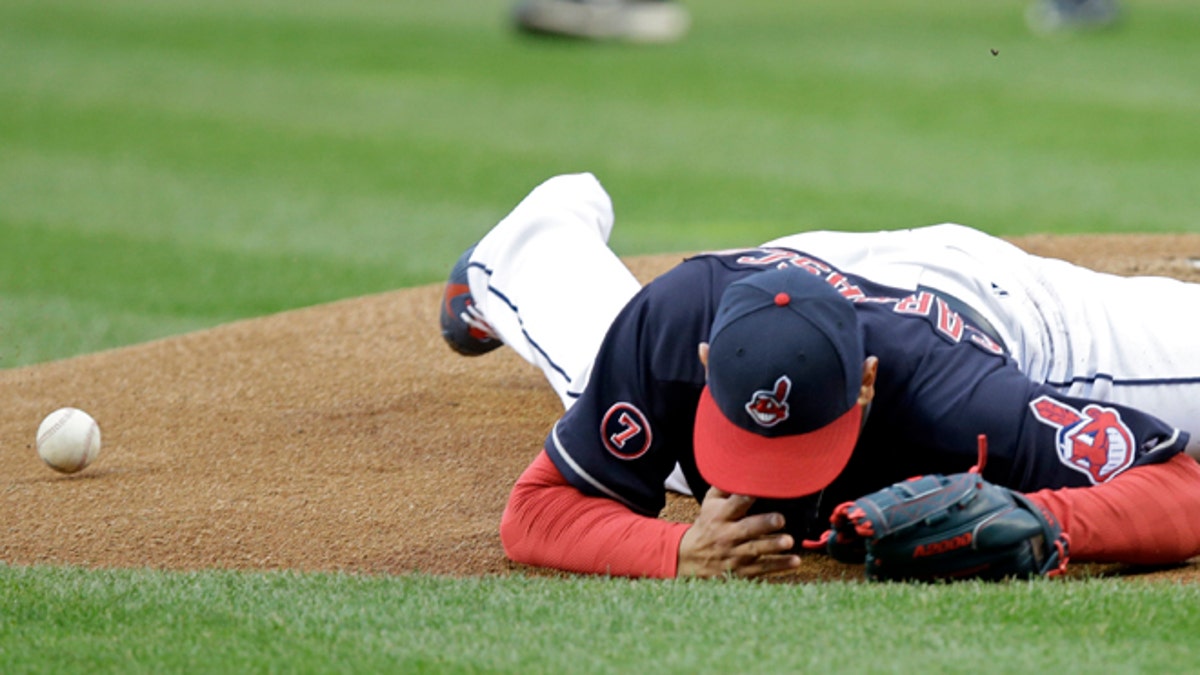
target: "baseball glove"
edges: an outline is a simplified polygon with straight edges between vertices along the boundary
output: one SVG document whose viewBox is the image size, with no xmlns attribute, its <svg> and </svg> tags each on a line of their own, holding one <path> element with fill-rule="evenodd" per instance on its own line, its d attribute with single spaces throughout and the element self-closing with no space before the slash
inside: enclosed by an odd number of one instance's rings
<svg viewBox="0 0 1200 675">
<path fill-rule="evenodd" d="M 1052 515 L 1041 511 L 1022 494 L 987 482 L 974 470 L 968 473 L 924 476 L 905 481 L 838 506 L 831 517 L 831 528 L 823 538 L 829 553 L 841 562 L 864 563 L 867 578 L 873 580 L 945 580 L 973 578 L 995 580 L 1013 577 L 1056 576 L 1064 571 L 1068 560 L 1068 539 Z"/>
</svg>

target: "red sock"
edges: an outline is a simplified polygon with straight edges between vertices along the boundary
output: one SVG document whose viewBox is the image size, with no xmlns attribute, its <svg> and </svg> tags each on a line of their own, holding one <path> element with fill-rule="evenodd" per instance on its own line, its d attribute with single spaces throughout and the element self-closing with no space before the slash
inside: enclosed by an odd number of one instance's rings
<svg viewBox="0 0 1200 675">
<path fill-rule="evenodd" d="M 1181 453 L 1165 463 L 1134 467 L 1107 483 L 1085 488 L 1044 489 L 1026 496 L 1056 516 L 1070 538 L 1070 558 L 1082 562 L 1112 562 L 1134 564 L 1167 564 L 1180 562 L 1200 554 L 1200 463 Z"/>
</svg>

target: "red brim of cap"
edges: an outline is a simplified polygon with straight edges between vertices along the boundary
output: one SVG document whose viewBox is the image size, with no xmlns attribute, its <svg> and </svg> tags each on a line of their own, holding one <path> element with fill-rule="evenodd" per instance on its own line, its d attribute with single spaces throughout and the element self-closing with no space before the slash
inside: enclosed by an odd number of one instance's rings
<svg viewBox="0 0 1200 675">
<path fill-rule="evenodd" d="M 720 411 L 706 385 L 701 395 L 696 417 L 693 440 L 698 470 L 708 483 L 728 493 L 766 498 L 785 499 L 800 497 L 820 491 L 829 485 L 847 465 L 859 435 L 862 417 L 862 406 L 857 404 L 833 422 L 812 432 L 771 438 L 745 430 L 733 424 Z"/>
</svg>

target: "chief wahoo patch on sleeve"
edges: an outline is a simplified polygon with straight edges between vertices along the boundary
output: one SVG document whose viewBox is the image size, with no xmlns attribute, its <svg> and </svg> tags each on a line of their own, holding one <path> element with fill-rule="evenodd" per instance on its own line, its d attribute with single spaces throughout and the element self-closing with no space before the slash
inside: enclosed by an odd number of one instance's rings
<svg viewBox="0 0 1200 675">
<path fill-rule="evenodd" d="M 1029 403 L 1035 415 L 1043 423 L 1057 428 L 1056 443 L 1060 461 L 1065 465 L 1086 475 L 1093 484 L 1103 483 L 1131 466 L 1135 458 L 1135 445 L 1133 434 L 1116 409 L 1089 403 L 1082 411 L 1047 396 L 1042 396 Z"/>
</svg>

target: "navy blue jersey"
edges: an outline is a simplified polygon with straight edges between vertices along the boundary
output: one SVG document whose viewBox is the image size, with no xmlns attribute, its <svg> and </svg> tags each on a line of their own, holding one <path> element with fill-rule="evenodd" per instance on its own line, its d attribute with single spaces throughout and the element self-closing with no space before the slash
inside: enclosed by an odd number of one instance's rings
<svg viewBox="0 0 1200 675">
<path fill-rule="evenodd" d="M 777 248 L 693 257 L 647 285 L 628 303 L 609 328 L 582 396 L 554 426 L 545 444 L 549 455 L 566 480 L 586 494 L 613 498 L 646 515 L 656 515 L 665 504 L 664 480 L 679 463 L 695 496 L 702 498 L 709 487 L 696 470 L 692 442 L 696 408 L 706 378 L 697 347 L 707 339 L 723 290 L 740 278 L 783 265 L 794 265 L 824 278 L 856 307 L 867 354 L 879 357 L 874 396 L 851 460 L 838 479 L 820 493 L 792 500 L 760 500 L 755 511 L 780 510 L 788 517 L 788 530 L 800 537 L 813 537 L 828 528 L 828 517 L 835 505 L 919 474 L 964 472 L 976 462 L 978 434 L 988 437 L 988 456 L 984 476 L 995 483 L 1026 492 L 1049 487 L 1085 486 L 1106 481 L 1133 465 L 1163 461 L 1184 449 L 1188 435 L 1145 413 L 1118 405 L 1065 397 L 1023 375 L 994 335 L 956 300 L 929 290 L 904 291 L 841 272 L 813 256 Z"/>
</svg>

